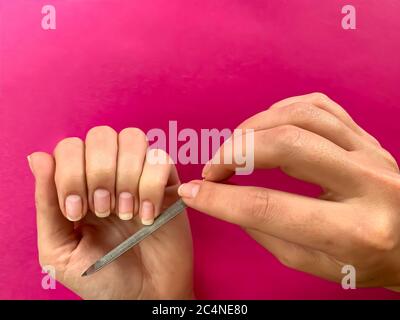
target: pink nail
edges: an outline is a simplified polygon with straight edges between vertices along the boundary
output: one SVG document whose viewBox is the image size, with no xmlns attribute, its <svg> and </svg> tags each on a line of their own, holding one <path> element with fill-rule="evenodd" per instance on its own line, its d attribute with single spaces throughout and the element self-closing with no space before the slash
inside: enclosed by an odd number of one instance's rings
<svg viewBox="0 0 400 320">
<path fill-rule="evenodd" d="M 121 220 L 130 220 L 133 216 L 133 196 L 128 192 L 121 192 L 119 196 L 118 208 L 119 212 L 118 214 Z"/>
<path fill-rule="evenodd" d="M 82 207 L 83 209 L 82 201 L 81 197 L 77 195 L 68 195 L 65 201 L 65 206 L 67 218 L 71 221 L 77 221 L 81 219 L 82 217 Z"/>
<path fill-rule="evenodd" d="M 142 202 L 142 206 L 140 214 L 142 223 L 144 225 L 149 225 L 153 224 L 154 220 L 154 208 L 153 204 L 149 201 L 146 200 Z"/>
<path fill-rule="evenodd" d="M 200 188 L 200 184 L 194 183 L 183 183 L 178 189 L 178 194 L 182 197 L 191 198 L 195 198 L 198 193 Z"/>
<path fill-rule="evenodd" d="M 94 193 L 94 207 L 96 216 L 103 218 L 109 216 L 110 212 L 111 201 L 111 197 L 109 191 L 104 189 L 97 189 Z"/>
</svg>

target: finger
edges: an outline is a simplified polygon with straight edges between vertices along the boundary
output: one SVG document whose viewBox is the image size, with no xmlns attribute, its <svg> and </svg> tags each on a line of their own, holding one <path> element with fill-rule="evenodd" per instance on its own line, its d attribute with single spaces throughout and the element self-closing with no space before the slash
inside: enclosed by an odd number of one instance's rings
<svg viewBox="0 0 400 320">
<path fill-rule="evenodd" d="M 84 150 L 84 144 L 82 140 L 78 138 L 67 138 L 58 143 L 54 151 L 55 160 L 56 164 L 55 179 L 58 195 L 59 205 L 63 214 L 71 221 L 78 221 L 87 213 L 87 195 L 86 186 Z"/>
<path fill-rule="evenodd" d="M 35 179 L 35 199 L 37 214 L 37 226 L 39 254 L 41 258 L 41 263 L 46 264 L 46 256 L 54 253 L 54 249 L 66 243 L 66 239 L 71 239 L 70 235 L 73 233 L 74 224 L 64 218 L 60 210 L 56 188 L 54 180 L 55 169 L 55 165 L 53 157 L 47 153 L 37 152 L 32 154 L 28 157 L 31 169 Z"/>
<path fill-rule="evenodd" d="M 204 181 L 194 181 L 190 183 L 181 185 L 178 192 L 188 206 L 222 220 L 237 224 L 243 227 L 255 229 L 286 241 L 293 242 L 314 249 L 323 251 L 331 255 L 343 254 L 343 250 L 349 246 L 350 240 L 346 235 L 352 235 L 355 231 L 350 229 L 355 225 L 354 218 L 350 213 L 346 204 L 315 199 L 264 188 L 234 186 Z"/>
<path fill-rule="evenodd" d="M 147 149 L 147 142 L 145 134 L 140 129 L 134 128 L 128 128 L 120 131 L 118 138 L 118 159 L 116 185 L 116 194 L 118 198 L 117 205 L 117 210 L 119 217 L 123 220 L 129 220 L 138 212 L 139 206 L 139 201 L 138 186 Z"/>
<path fill-rule="evenodd" d="M 271 106 L 270 109 L 279 108 L 298 102 L 302 102 L 311 103 L 335 116 L 348 126 L 350 128 L 359 134 L 370 142 L 376 145 L 380 145 L 378 141 L 372 136 L 357 124 L 347 112 L 344 108 L 324 94 L 316 92 L 318 93 L 313 93 L 299 96 L 291 97 L 280 101 Z"/>
<path fill-rule="evenodd" d="M 322 186 L 337 193 L 351 195 L 359 194 L 363 186 L 357 177 L 363 174 L 362 167 L 352 161 L 345 150 L 326 139 L 311 132 L 289 125 L 255 132 L 248 140 L 248 135 L 242 136 L 235 136 L 225 142 L 212 160 L 211 165 L 206 166 L 202 176 L 211 181 L 220 181 L 227 178 L 245 162 L 247 167 L 251 166 L 253 160 L 255 168 L 273 168 L 280 167 L 284 172 L 293 177 Z M 254 146 L 248 141 L 254 139 Z"/>
<path fill-rule="evenodd" d="M 259 243 L 273 255 L 284 265 L 290 268 L 304 272 L 329 280 L 338 282 L 343 275 L 341 272 L 341 266 L 327 255 L 319 251 L 310 249 L 297 244 L 288 242 L 253 229 L 247 229 L 246 231 Z"/>
<path fill-rule="evenodd" d="M 153 223 L 154 219 L 158 216 L 161 211 L 164 198 L 165 188 L 169 185 L 177 183 L 177 176 L 174 165 L 171 158 L 162 149 L 152 149 L 147 152 L 146 158 L 139 185 L 140 209 L 140 217 L 143 224 L 148 225 Z"/>
<path fill-rule="evenodd" d="M 357 124 L 345 110 L 345 109 L 327 96 L 321 93 L 312 93 L 306 95 L 288 98 L 278 102 L 271 106 L 268 110 L 282 111 L 283 108 L 296 105 L 298 102 L 303 103 L 312 104 L 319 108 L 328 112 L 336 117 L 344 123 L 356 133 L 359 137 L 359 145 L 354 147 L 358 149 L 362 147 L 363 155 L 367 154 L 371 160 L 381 164 L 384 160 L 390 169 L 398 171 L 398 167 L 396 162 L 392 156 L 385 150 L 381 146 L 378 140 Z M 240 125 L 246 127 L 248 121 L 254 121 L 250 118 Z M 342 132 L 347 135 L 346 131 Z"/>
<path fill-rule="evenodd" d="M 115 204 L 115 185 L 117 161 L 118 140 L 117 133 L 111 127 L 105 126 L 93 127 L 87 134 L 86 139 L 86 174 L 90 209 L 99 217 L 105 218 L 114 210 Z"/>
<path fill-rule="evenodd" d="M 242 129 L 250 128 L 256 131 L 268 129 L 284 125 L 292 125 L 314 133 L 327 139 L 341 147 L 349 151 L 359 149 L 365 144 L 358 134 L 351 129 L 343 122 L 338 118 L 325 110 L 321 109 L 310 103 L 298 102 L 292 104 L 283 106 L 279 108 L 268 109 L 248 119 L 237 128 Z"/>
</svg>

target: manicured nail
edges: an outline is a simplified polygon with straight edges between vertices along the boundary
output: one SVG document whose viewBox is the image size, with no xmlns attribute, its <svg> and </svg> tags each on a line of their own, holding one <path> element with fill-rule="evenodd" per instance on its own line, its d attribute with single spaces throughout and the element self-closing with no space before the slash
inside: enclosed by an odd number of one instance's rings
<svg viewBox="0 0 400 320">
<path fill-rule="evenodd" d="M 28 155 L 27 158 L 29 167 L 32 173 L 33 173 L 32 165 L 30 155 Z"/>
<path fill-rule="evenodd" d="M 149 225 L 153 224 L 154 220 L 154 208 L 153 204 L 149 201 L 148 202 L 147 200 L 142 202 L 142 206 L 140 214 L 142 223 L 144 225 Z"/>
<path fill-rule="evenodd" d="M 211 165 L 211 161 L 209 161 L 211 160 L 207 161 L 202 171 L 202 178 L 205 178 L 207 174 L 210 169 Z"/>
<path fill-rule="evenodd" d="M 82 217 L 82 212 L 83 206 L 81 197 L 77 195 L 68 195 L 65 201 L 65 206 L 67 218 L 71 221 L 77 221 L 81 219 Z"/>
<path fill-rule="evenodd" d="M 110 212 L 111 201 L 111 197 L 109 191 L 104 189 L 96 189 L 94 193 L 94 207 L 96 216 L 103 218 L 109 216 Z"/>
<path fill-rule="evenodd" d="M 133 204 L 134 206 L 133 198 L 132 194 L 128 192 L 121 192 L 119 196 L 118 208 L 119 212 L 118 214 L 121 220 L 130 220 L 133 216 Z"/>
<path fill-rule="evenodd" d="M 182 197 L 191 198 L 195 198 L 198 193 L 200 188 L 200 184 L 194 183 L 183 183 L 178 189 L 178 194 Z"/>
</svg>

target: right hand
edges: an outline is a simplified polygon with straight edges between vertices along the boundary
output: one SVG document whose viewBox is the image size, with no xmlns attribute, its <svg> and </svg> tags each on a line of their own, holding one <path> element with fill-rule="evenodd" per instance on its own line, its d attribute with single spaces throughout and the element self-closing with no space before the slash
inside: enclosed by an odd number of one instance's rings
<svg viewBox="0 0 400 320">
<path fill-rule="evenodd" d="M 256 168 L 280 168 L 288 175 L 321 186 L 324 191 L 318 199 L 266 188 L 235 186 L 219 183 L 233 174 L 237 166 L 231 163 L 224 164 L 222 159 L 213 159 L 203 173 L 206 181 L 195 181 L 181 186 L 179 192 L 188 206 L 216 217 L 242 226 L 257 241 L 287 266 L 338 282 L 343 278 L 342 267 L 349 264 L 355 267 L 357 286 L 400 287 L 400 180 L 399 169 L 393 157 L 370 135 L 356 124 L 343 108 L 323 94 L 311 94 L 280 101 L 267 110 L 247 119 L 239 128 L 254 129 L 254 159 Z M 224 155 L 225 143 L 217 154 Z"/>
</svg>

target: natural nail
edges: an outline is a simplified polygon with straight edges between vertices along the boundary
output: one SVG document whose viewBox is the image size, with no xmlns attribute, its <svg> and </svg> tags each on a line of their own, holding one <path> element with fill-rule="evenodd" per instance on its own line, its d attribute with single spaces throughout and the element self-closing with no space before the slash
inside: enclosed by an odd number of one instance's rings
<svg viewBox="0 0 400 320">
<path fill-rule="evenodd" d="M 146 200 L 142 202 L 142 206 L 140 214 L 142 223 L 144 225 L 149 225 L 153 224 L 154 220 L 154 208 L 153 204 L 149 201 Z"/>
<path fill-rule="evenodd" d="M 194 183 L 183 183 L 178 189 L 178 194 L 182 197 L 191 198 L 195 198 L 198 193 L 200 188 L 200 184 Z"/>
<path fill-rule="evenodd" d="M 94 196 L 94 207 L 96 216 L 103 218 L 109 216 L 110 213 L 111 201 L 110 191 L 103 189 L 97 189 L 94 193 L 93 198 Z"/>
<path fill-rule="evenodd" d="M 119 213 L 118 214 L 121 220 L 130 220 L 133 216 L 133 205 L 134 207 L 133 197 L 131 193 L 127 192 L 121 192 L 119 196 L 118 209 Z"/>
<path fill-rule="evenodd" d="M 67 218 L 71 221 L 77 221 L 81 219 L 82 217 L 82 207 L 83 209 L 82 201 L 81 197 L 78 195 L 68 195 L 65 201 L 65 206 Z"/>
</svg>

